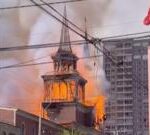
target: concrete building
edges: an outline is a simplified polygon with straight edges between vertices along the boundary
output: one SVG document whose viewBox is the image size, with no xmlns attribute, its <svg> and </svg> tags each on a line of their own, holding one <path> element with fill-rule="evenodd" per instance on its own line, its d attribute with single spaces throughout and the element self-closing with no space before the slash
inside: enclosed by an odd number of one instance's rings
<svg viewBox="0 0 150 135">
<path fill-rule="evenodd" d="M 150 39 L 146 38 L 132 38 L 130 39 L 115 39 L 104 41 L 104 47 L 106 48 L 105 52 L 115 60 L 117 64 L 111 61 L 108 57 L 104 56 L 104 67 L 108 81 L 111 83 L 111 87 L 109 90 L 109 96 L 108 100 L 106 104 L 106 111 L 107 119 L 105 123 L 105 131 L 106 135 L 148 135 L 148 79 L 148 72 L 147 49 L 150 44 Z"/>
<path fill-rule="evenodd" d="M 150 72 L 148 70 L 148 94 L 149 100 L 148 98 L 149 104 L 150 102 Z M 148 69 L 150 69 L 150 47 L 148 47 Z M 149 105 L 149 128 L 150 130 L 150 104 Z M 149 132 L 150 132 L 150 131 L 149 131 Z"/>
</svg>

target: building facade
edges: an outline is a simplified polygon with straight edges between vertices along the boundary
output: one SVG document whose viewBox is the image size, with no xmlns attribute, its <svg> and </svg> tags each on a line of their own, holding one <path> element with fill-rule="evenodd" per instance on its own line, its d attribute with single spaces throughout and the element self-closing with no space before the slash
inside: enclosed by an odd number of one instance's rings
<svg viewBox="0 0 150 135">
<path fill-rule="evenodd" d="M 84 126 L 75 123 L 69 124 L 57 124 L 54 122 L 41 118 L 41 121 L 39 117 L 30 113 L 26 112 L 22 110 L 11 108 L 4 108 L 0 107 L 0 133 L 3 133 L 1 135 L 38 135 L 40 130 L 40 134 L 43 135 L 101 135 L 99 134 L 101 133 L 94 129 L 88 128 Z"/>
<path fill-rule="evenodd" d="M 0 135 L 21 135 L 21 130 L 15 126 L 5 123 L 0 122 Z"/>
<path fill-rule="evenodd" d="M 149 96 L 148 101 L 150 102 L 150 72 L 148 72 L 148 98 Z M 148 47 L 148 69 L 150 69 L 150 47 Z M 149 130 L 150 128 L 150 104 L 149 105 Z"/>
<path fill-rule="evenodd" d="M 116 39 L 104 41 L 104 50 L 106 54 L 112 57 L 115 62 L 113 62 L 106 56 L 104 56 L 103 63 L 106 74 L 106 78 L 107 78 L 111 85 L 109 92 L 109 97 L 106 103 L 106 111 L 107 119 L 105 123 L 105 134 L 108 135 L 148 135 L 148 79 L 148 62 L 147 57 L 148 49 L 147 49 L 150 44 L 150 39 L 144 38 L 134 38 L 130 39 Z"/>
<path fill-rule="evenodd" d="M 41 118 L 41 123 L 39 117 L 30 113 L 26 112 L 22 110 L 11 108 L 2 108 L 1 106 L 0 111 L 0 122 L 2 122 L 10 125 L 19 129 L 21 133 L 18 135 L 38 135 L 39 131 L 40 128 L 41 134 L 42 135 L 51 135 L 53 134 L 58 135 L 63 134 L 64 131 L 69 132 L 69 128 L 68 130 L 62 126 L 54 123 L 52 122 Z M 40 127 L 39 129 L 39 125 L 40 123 Z"/>
</svg>

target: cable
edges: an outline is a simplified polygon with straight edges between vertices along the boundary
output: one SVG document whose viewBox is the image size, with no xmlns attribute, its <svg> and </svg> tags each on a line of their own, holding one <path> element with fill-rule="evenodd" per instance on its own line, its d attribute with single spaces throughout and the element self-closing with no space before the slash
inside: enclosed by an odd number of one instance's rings
<svg viewBox="0 0 150 135">
<path fill-rule="evenodd" d="M 41 57 L 34 59 L 33 59 L 26 61 L 15 64 L 10 65 L 7 67 L 15 66 L 16 67 L 22 65 L 27 64 L 31 62 L 32 62 L 45 58 L 47 58 L 49 55 Z"/>
<path fill-rule="evenodd" d="M 49 11 L 47 10 L 43 7 L 33 0 L 29 0 L 33 3 L 43 11 L 45 12 L 59 22 L 70 29 L 72 31 L 84 39 L 89 40 L 87 41 L 91 42 L 91 40 L 87 39 L 85 36 L 78 32 L 76 30 L 69 26 L 64 23 L 64 22 L 54 15 Z"/>
<path fill-rule="evenodd" d="M 97 42 L 100 46 L 101 44 L 100 43 L 102 39 L 98 39 L 92 38 L 91 40 L 86 37 L 72 28 L 73 27 L 67 26 L 66 25 L 66 24 L 58 18 L 52 14 L 44 8 L 39 4 L 33 0 L 29 0 L 36 5 L 38 7 L 44 11 L 49 15 L 56 19 L 56 20 L 60 22 L 71 30 L 75 33 L 80 36 L 86 40 L 90 43 L 94 45 L 96 49 L 103 53 L 105 55 L 110 59 L 113 63 L 116 63 L 114 59 L 113 60 L 111 56 L 108 57 L 108 55 L 105 54 L 102 49 L 101 49 L 97 46 Z"/>
<path fill-rule="evenodd" d="M 25 8 L 32 7 L 36 7 L 36 5 L 23 5 L 21 6 L 17 6 L 5 7 L 1 7 L 0 10 L 6 10 L 20 8 Z M 84 0 L 64 0 L 66 1 L 62 1 L 47 3 L 49 4 L 53 4 L 51 5 L 55 4 L 59 4 L 68 3 L 75 2 L 86 1 Z M 46 5 L 44 4 L 40 4 L 39 2 L 39 5 Z"/>
<path fill-rule="evenodd" d="M 38 65 L 51 64 L 54 62 L 52 61 L 48 61 L 44 62 L 34 63 L 29 64 L 25 64 L 25 61 L 24 64 L 20 63 L 12 65 L 6 66 L 4 66 L 0 67 L 0 70 L 4 69 L 15 68 L 22 67 L 33 66 Z M 96 56 L 82 57 L 78 58 L 79 60 L 90 59 L 91 58 L 104 56 L 102 55 L 94 55 Z M 63 59 L 66 59 L 68 57 L 65 58 Z M 69 59 L 70 58 L 68 58 L 68 59 Z"/>
<path fill-rule="evenodd" d="M 60 19 L 57 18 L 56 16 L 53 16 L 54 18 L 57 19 L 59 22 L 63 23 L 63 25 L 65 25 L 66 27 L 70 28 L 72 31 L 75 32 L 77 35 L 81 36 L 83 38 L 88 41 L 89 43 L 92 43 L 101 52 L 104 53 L 99 47 L 96 46 L 97 43 L 100 43 L 100 40 L 99 39 L 95 39 L 92 37 L 92 40 L 90 40 L 87 38 L 88 37 L 81 34 L 72 28 L 64 23 L 64 22 L 62 22 Z M 109 57 L 112 61 L 115 61 Z M 67 19 L 64 16 L 63 18 Z M 33 0 L 30 0 L 34 2 Z M 48 5 L 49 7 L 51 6 Z M 71 22 L 71 23 L 73 23 Z M 94 40 L 92 41 L 92 40 Z M 53 9 L 53 8 L 52 8 Z M 47 10 L 46 10 L 47 11 Z M 60 13 L 59 13 L 60 14 Z M 68 20 L 67 20 L 68 21 Z M 76 25 L 75 25 L 76 26 Z M 91 36 L 90 36 L 91 37 Z M 104 54 L 105 55 L 105 54 Z"/>
<path fill-rule="evenodd" d="M 66 25 L 66 24 L 57 17 L 52 14 L 44 8 L 38 3 L 33 0 L 29 0 L 36 5 L 38 7 L 44 11 L 49 15 L 56 19 L 56 20 L 60 22 L 71 30 L 78 35 L 86 40 L 90 43 L 94 45 L 96 49 L 97 48 L 100 52 L 103 52 L 103 50 L 102 50 L 97 46 L 96 45 L 98 42 L 100 46 L 101 39 L 97 39 L 93 38 L 90 40 L 86 37 L 72 28 L 73 27 L 67 26 Z M 109 55 L 109 59 L 111 59 L 111 61 L 116 62 L 110 57 Z"/>
<path fill-rule="evenodd" d="M 72 31 L 84 39 L 90 43 L 98 50 L 108 57 L 113 63 L 118 64 L 111 56 L 112 55 L 108 55 L 104 52 L 102 52 L 104 51 L 97 46 L 98 43 L 101 47 L 101 40 L 103 39 L 100 39 L 96 38 L 98 39 L 94 38 L 89 39 L 84 35 L 82 35 L 82 34 L 78 32 L 74 29 L 71 27 L 67 25 L 57 17 L 48 11 L 36 2 L 33 0 L 29 0 L 45 12 L 49 15 L 55 19 L 59 22 L 63 24 L 63 25 L 67 27 Z M 110 51 L 108 50 L 107 50 L 108 52 Z"/>
<path fill-rule="evenodd" d="M 150 32 L 150 31 L 148 31 L 144 32 L 134 33 L 129 34 L 119 35 L 107 37 L 101 38 L 102 42 L 103 41 L 110 39 L 119 38 L 130 36 L 140 35 L 143 34 L 150 34 Z M 150 35 L 149 36 L 147 35 L 147 37 L 150 37 Z M 145 36 L 144 35 L 144 37 L 145 37 Z M 136 37 L 135 36 L 135 38 L 136 38 Z"/>
<path fill-rule="evenodd" d="M 47 48 L 54 47 L 59 47 L 60 43 L 47 43 L 45 44 L 38 44 L 32 45 L 20 46 L 8 47 L 0 48 L 0 52 L 3 51 L 14 51 L 18 50 L 31 49 Z M 82 45 L 86 43 L 85 42 L 84 40 L 76 40 L 78 41 L 73 41 L 69 42 L 70 44 L 71 42 L 72 46 L 78 45 Z M 65 41 L 63 46 L 69 46 L 67 45 L 68 43 L 67 41 L 66 43 Z"/>
<path fill-rule="evenodd" d="M 9 47 L 0 48 L 0 52 L 5 51 L 14 51 L 18 50 L 31 49 L 35 49 L 46 48 L 55 47 L 59 47 L 59 44 L 61 43 L 44 43 L 46 44 L 41 44 L 27 45 L 21 45 L 17 46 Z M 77 45 L 82 45 L 86 43 L 88 43 L 84 40 L 78 40 L 74 41 L 71 41 L 71 45 L 72 44 L 71 46 Z M 137 39 L 135 40 L 145 38 L 150 38 L 149 34 L 148 36 L 146 36 L 131 38 L 132 39 Z M 101 41 L 102 43 L 106 41 L 110 42 L 109 41 L 107 38 L 109 38 L 111 37 L 105 37 L 105 39 L 106 39 L 108 40 L 103 40 Z M 150 33 L 150 32 L 143 32 L 138 34 L 143 34 L 143 33 L 147 34 L 145 33 Z M 65 42 L 63 46 L 67 46 L 68 45 L 64 45 L 68 43 L 69 42 Z M 121 36 L 116 36 L 118 37 L 122 37 L 126 35 L 119 35 Z M 111 38 L 114 38 L 116 37 L 112 36 Z M 136 35 L 136 33 L 133 34 Z M 127 34 L 126 36 L 128 36 Z M 130 39 L 129 37 L 128 39 Z"/>
</svg>

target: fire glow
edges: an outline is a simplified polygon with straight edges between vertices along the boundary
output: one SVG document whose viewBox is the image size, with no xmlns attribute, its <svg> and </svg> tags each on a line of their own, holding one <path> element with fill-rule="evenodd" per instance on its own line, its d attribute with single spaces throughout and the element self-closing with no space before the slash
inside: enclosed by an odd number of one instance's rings
<svg viewBox="0 0 150 135">
<path fill-rule="evenodd" d="M 103 96 L 98 96 L 90 98 L 85 101 L 85 105 L 90 106 L 94 106 L 95 110 L 95 121 L 96 123 L 100 123 L 103 119 L 103 117 L 105 114 L 104 107 L 105 97 Z"/>
<path fill-rule="evenodd" d="M 100 88 L 97 88 L 96 85 L 96 79 L 92 77 L 90 77 L 94 74 L 85 67 L 83 62 L 79 61 L 79 70 L 81 73 L 87 80 L 88 81 L 86 85 L 85 90 L 86 95 L 85 98 L 85 102 L 84 104 L 88 106 L 94 106 L 95 110 L 95 122 L 97 123 L 101 123 L 99 122 L 103 121 L 103 117 L 105 114 L 105 102 L 106 98 L 102 91 L 104 91 Z"/>
<path fill-rule="evenodd" d="M 51 101 L 69 101 L 73 100 L 72 94 L 70 93 L 74 93 L 73 89 L 74 91 L 74 82 L 71 82 L 71 84 L 66 82 L 67 83 L 61 82 L 57 83 L 53 83 L 53 85 L 52 86 L 54 91 L 52 91 L 46 94 L 49 95 L 51 97 Z M 68 87 L 66 86 L 70 86 L 70 88 L 68 91 Z"/>
</svg>

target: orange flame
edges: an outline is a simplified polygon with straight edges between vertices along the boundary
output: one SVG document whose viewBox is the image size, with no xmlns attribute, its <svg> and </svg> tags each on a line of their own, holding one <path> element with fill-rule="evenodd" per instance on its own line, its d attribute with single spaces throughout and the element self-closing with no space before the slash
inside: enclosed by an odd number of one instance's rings
<svg viewBox="0 0 150 135">
<path fill-rule="evenodd" d="M 95 122 L 98 123 L 102 120 L 105 113 L 104 108 L 105 97 L 103 96 L 98 96 L 90 98 L 85 101 L 85 105 L 90 106 L 94 106 L 95 110 Z"/>
<path fill-rule="evenodd" d="M 86 85 L 86 91 L 85 89 L 86 96 L 86 100 L 84 104 L 87 105 L 92 106 L 90 105 L 94 106 L 95 110 L 95 115 L 96 123 L 98 123 L 103 120 L 103 117 L 105 113 L 105 102 L 106 98 L 103 93 L 102 91 L 103 90 L 96 87 L 96 83 L 95 80 L 97 80 L 93 77 L 91 77 L 92 75 L 92 73 L 85 68 L 84 67 L 83 63 L 81 61 L 80 66 L 80 71 L 82 74 L 87 80 L 88 81 Z"/>
<path fill-rule="evenodd" d="M 74 88 L 74 83 L 73 82 L 69 83 L 65 82 L 67 83 L 59 82 L 61 83 L 53 83 L 53 85 L 52 86 L 54 91 L 51 91 L 51 93 L 49 93 L 51 97 L 51 100 L 56 101 L 61 101 L 59 100 L 64 101 L 69 101 L 73 100 L 73 96 L 71 95 L 75 92 L 72 90 L 74 90 L 73 86 Z M 68 88 L 69 86 L 69 90 Z"/>
</svg>

